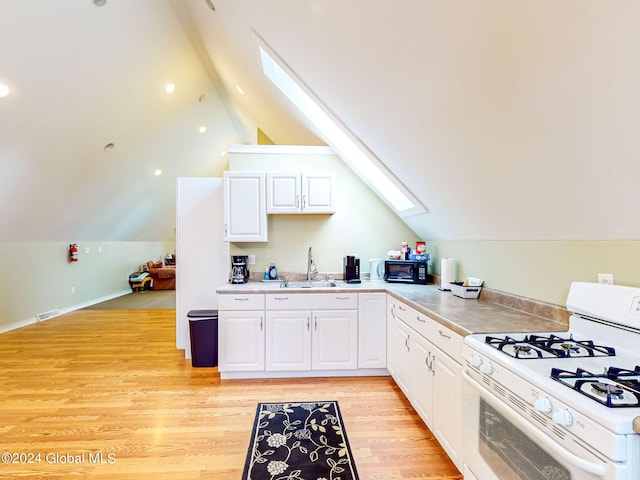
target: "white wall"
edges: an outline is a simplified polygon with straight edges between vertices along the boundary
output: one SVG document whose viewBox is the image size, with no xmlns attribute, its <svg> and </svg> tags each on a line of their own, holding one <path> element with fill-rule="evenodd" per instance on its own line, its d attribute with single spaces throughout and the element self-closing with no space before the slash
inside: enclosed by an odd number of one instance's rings
<svg viewBox="0 0 640 480">
<path fill-rule="evenodd" d="M 16 242 L 11 243 L 0 243 L 0 260 L 4 273 L 0 278 L 0 332 L 35 322 L 36 314 L 54 310 L 69 311 L 129 292 L 128 276 L 149 260 L 161 260 L 167 253 L 175 251 L 175 242 L 77 242 L 79 250 L 79 261 L 71 264 L 67 259 L 68 242 Z M 103 253 L 97 253 L 100 247 Z"/>
<path fill-rule="evenodd" d="M 448 257 L 456 259 L 458 267 L 458 279 L 463 279 L 467 276 L 484 278 L 486 287 L 496 290 L 559 305 L 565 304 L 571 281 L 597 282 L 597 273 L 614 273 L 614 283 L 640 287 L 640 241 L 635 240 L 603 241 L 473 241 L 437 240 L 428 242 L 428 250 L 436 258 Z M 435 261 L 432 266 L 439 272 L 439 261 Z"/>
<path fill-rule="evenodd" d="M 177 182 L 177 238 L 176 253 L 177 261 L 176 284 L 176 348 L 185 350 L 185 358 L 191 358 L 189 327 L 187 315 L 190 310 L 199 309 L 218 309 L 217 286 L 224 284 L 228 279 L 229 253 L 229 243 L 224 241 L 223 198 L 223 178 L 204 178 L 179 178 Z"/>
</svg>

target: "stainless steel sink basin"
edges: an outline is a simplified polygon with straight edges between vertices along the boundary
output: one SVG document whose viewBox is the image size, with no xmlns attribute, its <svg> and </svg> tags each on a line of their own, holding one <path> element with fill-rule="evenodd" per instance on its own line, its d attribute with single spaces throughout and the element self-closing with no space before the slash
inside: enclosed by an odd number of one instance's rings
<svg viewBox="0 0 640 480">
<path fill-rule="evenodd" d="M 335 281 L 308 281 L 289 281 L 282 284 L 282 288 L 330 288 L 338 286 Z"/>
</svg>

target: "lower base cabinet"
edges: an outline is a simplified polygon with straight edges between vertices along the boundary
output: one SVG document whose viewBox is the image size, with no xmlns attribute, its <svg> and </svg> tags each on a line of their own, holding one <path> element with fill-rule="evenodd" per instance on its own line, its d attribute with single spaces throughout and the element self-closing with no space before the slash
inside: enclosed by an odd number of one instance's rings
<svg viewBox="0 0 640 480">
<path fill-rule="evenodd" d="M 388 336 L 388 370 L 417 412 L 436 437 L 448 455 L 461 472 L 463 468 L 462 455 L 462 365 L 443 351 L 445 350 L 461 359 L 463 338 L 389 295 L 387 312 Z"/>
<path fill-rule="evenodd" d="M 305 376 L 338 375 L 387 375 L 385 334 L 386 330 L 386 293 L 365 293 L 361 299 L 360 294 L 351 292 L 327 293 L 295 293 L 286 291 L 266 294 L 220 294 L 219 305 L 219 370 L 222 378 L 260 378 L 292 376 Z"/>
<path fill-rule="evenodd" d="M 310 311 L 284 310 L 284 311 L 266 311 L 266 371 L 293 371 L 357 369 L 358 335 L 357 310 L 328 310 Z"/>
<path fill-rule="evenodd" d="M 242 311 L 219 311 L 219 372 L 260 371 L 265 371 L 265 342 L 264 311 Z"/>
</svg>

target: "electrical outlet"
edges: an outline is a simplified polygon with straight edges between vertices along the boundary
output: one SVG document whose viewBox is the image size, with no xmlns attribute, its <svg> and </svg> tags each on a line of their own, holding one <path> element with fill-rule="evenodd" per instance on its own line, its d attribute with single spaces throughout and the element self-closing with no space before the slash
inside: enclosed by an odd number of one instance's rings
<svg viewBox="0 0 640 480">
<path fill-rule="evenodd" d="M 631 314 L 640 315 L 640 297 L 634 297 L 632 301 L 631 309 L 630 310 Z"/>
<path fill-rule="evenodd" d="M 250 265 L 254 265 L 256 261 L 255 259 L 255 255 L 248 255 L 248 262 Z"/>
<path fill-rule="evenodd" d="M 73 285 L 71 288 L 71 293 L 74 294 L 75 292 L 75 288 Z"/>
<path fill-rule="evenodd" d="M 607 274 L 599 273 L 598 276 L 598 283 L 612 285 L 614 284 L 614 275 L 612 274 Z"/>
<path fill-rule="evenodd" d="M 90 254 L 90 247 L 85 247 L 84 253 L 86 254 Z"/>
</svg>

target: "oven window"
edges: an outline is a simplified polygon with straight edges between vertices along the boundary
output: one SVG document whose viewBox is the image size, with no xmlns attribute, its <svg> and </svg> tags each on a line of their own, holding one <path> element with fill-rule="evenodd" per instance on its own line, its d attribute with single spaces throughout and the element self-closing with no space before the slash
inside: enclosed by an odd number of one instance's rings
<svg viewBox="0 0 640 480">
<path fill-rule="evenodd" d="M 571 473 L 488 404 L 480 398 L 479 431 L 479 452 L 500 480 L 571 480 Z"/>
</svg>

